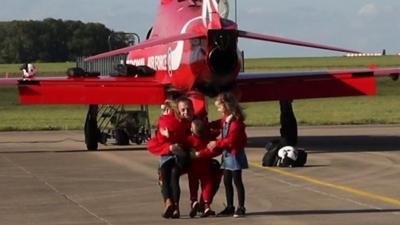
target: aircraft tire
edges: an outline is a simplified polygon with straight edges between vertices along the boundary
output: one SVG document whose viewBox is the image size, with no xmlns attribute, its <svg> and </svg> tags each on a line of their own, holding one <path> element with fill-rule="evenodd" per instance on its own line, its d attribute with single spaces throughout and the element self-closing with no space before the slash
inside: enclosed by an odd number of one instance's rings
<svg viewBox="0 0 400 225">
<path fill-rule="evenodd" d="M 115 134 L 116 144 L 119 145 L 129 145 L 129 138 L 126 132 L 122 129 L 117 129 L 115 130 Z"/>
<path fill-rule="evenodd" d="M 138 146 L 139 145 L 143 143 L 143 139 L 138 137 L 136 139 L 135 137 L 135 142 Z"/>
<path fill-rule="evenodd" d="M 90 108 L 86 118 L 84 129 L 85 141 L 87 149 L 88 150 L 92 151 L 93 150 L 97 150 L 98 148 L 98 133 L 99 133 L 97 125 L 97 121 L 96 117 L 91 114 L 91 110 Z"/>
</svg>

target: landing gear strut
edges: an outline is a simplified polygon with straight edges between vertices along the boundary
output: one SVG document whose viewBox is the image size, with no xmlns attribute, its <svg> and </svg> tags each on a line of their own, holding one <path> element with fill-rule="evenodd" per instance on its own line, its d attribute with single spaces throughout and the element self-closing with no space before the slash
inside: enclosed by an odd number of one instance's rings
<svg viewBox="0 0 400 225">
<path fill-rule="evenodd" d="M 98 143 L 106 144 L 108 139 L 111 138 L 115 139 L 115 144 L 120 145 L 129 145 L 130 141 L 139 145 L 150 139 L 151 131 L 148 106 L 142 105 L 139 110 L 125 110 L 124 105 L 90 105 L 87 114 L 84 128 L 85 142 L 88 150 L 98 150 Z"/>
<path fill-rule="evenodd" d="M 284 100 L 286 101 L 280 101 L 280 113 L 281 111 L 280 120 L 281 126 L 280 130 L 281 138 L 281 143 L 284 145 L 296 146 L 298 141 L 298 136 L 297 123 L 292 106 L 292 100 L 288 100 L 288 101 Z"/>
</svg>

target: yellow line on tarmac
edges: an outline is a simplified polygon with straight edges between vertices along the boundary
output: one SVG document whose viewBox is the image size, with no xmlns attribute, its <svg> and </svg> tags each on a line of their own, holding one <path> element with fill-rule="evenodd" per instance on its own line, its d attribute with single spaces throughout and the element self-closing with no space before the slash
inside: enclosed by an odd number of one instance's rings
<svg viewBox="0 0 400 225">
<path fill-rule="evenodd" d="M 350 187 L 331 183 L 311 177 L 302 175 L 294 174 L 296 173 L 289 172 L 281 168 L 264 167 L 259 164 L 260 163 L 251 162 L 250 164 L 255 167 L 266 170 L 283 175 L 294 178 L 307 181 L 311 183 L 339 190 L 357 195 L 380 201 L 398 206 L 400 206 L 400 200 L 393 198 L 373 193 L 360 190 Z"/>
</svg>

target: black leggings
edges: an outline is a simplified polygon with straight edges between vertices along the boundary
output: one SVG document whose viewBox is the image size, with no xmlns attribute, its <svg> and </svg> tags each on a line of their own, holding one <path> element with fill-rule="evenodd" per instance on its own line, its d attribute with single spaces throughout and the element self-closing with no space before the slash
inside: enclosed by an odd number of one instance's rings
<svg viewBox="0 0 400 225">
<path fill-rule="evenodd" d="M 228 170 L 224 170 L 223 174 L 224 176 L 224 181 L 225 189 L 227 204 L 228 207 L 233 207 L 234 205 L 233 203 L 234 193 L 233 189 L 232 180 L 234 181 L 237 192 L 238 198 L 238 206 L 240 207 L 244 207 L 245 197 L 245 191 L 242 179 L 242 170 L 232 171 Z"/>
<path fill-rule="evenodd" d="M 171 159 L 166 162 L 160 167 L 161 185 L 161 192 L 164 199 L 164 200 L 169 199 L 173 200 L 175 204 L 179 204 L 181 190 L 180 189 L 179 181 L 182 171 L 180 167 L 176 165 L 176 163 L 175 159 Z"/>
</svg>

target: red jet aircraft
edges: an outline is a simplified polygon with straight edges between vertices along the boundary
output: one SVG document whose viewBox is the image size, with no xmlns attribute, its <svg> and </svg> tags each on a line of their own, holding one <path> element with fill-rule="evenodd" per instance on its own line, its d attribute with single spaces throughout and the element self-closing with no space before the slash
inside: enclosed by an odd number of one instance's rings
<svg viewBox="0 0 400 225">
<path fill-rule="evenodd" d="M 46 77 L 16 80 L 2 79 L 0 83 L 18 83 L 21 104 L 84 104 L 91 105 L 106 104 L 117 105 L 121 104 L 160 105 L 173 93 L 180 92 L 196 98 L 195 105 L 197 110 L 205 104 L 204 96 L 213 96 L 224 91 L 234 91 L 242 102 L 252 102 L 272 100 L 279 100 L 281 104 L 281 135 L 290 145 L 297 144 L 297 124 L 291 105 L 292 100 L 297 99 L 335 97 L 342 96 L 374 95 L 376 91 L 375 77 L 383 75 L 398 77 L 400 68 L 363 69 L 309 72 L 249 73 L 240 72 L 243 58 L 238 48 L 238 38 L 244 38 L 350 53 L 358 53 L 357 51 L 255 33 L 239 30 L 235 22 L 220 17 L 216 0 L 206 0 L 198 1 L 196 6 L 191 5 L 191 1 L 179 0 L 161 0 L 156 19 L 147 40 L 137 45 L 115 50 L 86 58 L 86 61 L 94 61 L 119 55 L 126 55 L 126 62 L 122 65 L 124 73 L 119 76 L 89 76 L 75 70 L 67 77 Z M 97 127 L 95 122 L 96 108 L 89 109 L 85 129 L 89 126 L 89 133 L 85 132 L 87 149 L 97 149 L 98 138 L 95 131 Z"/>
</svg>

